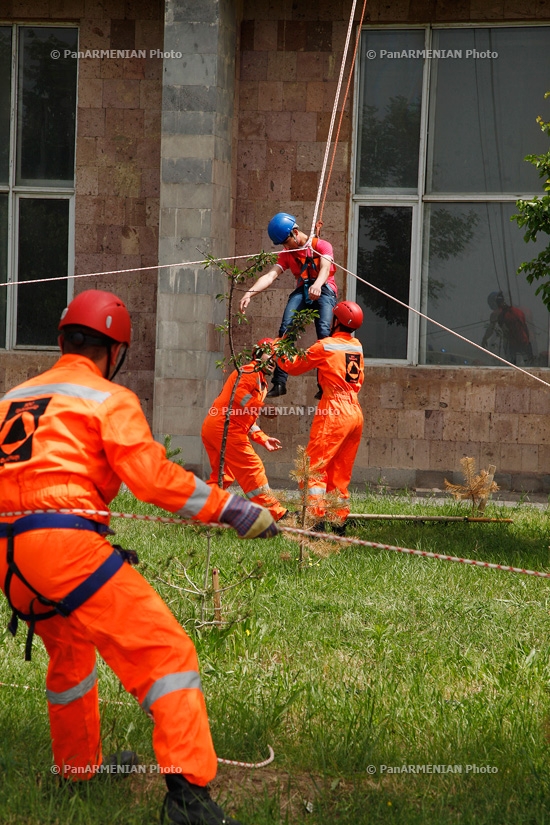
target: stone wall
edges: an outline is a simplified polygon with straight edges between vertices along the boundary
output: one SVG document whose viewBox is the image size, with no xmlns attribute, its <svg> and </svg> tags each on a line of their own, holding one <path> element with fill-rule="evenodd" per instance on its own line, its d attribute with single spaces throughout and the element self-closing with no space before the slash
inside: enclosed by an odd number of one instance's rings
<svg viewBox="0 0 550 825">
<path fill-rule="evenodd" d="M 172 445 L 182 447 L 186 467 L 202 474 L 208 471 L 200 436 L 202 421 L 222 384 L 215 361 L 223 357 L 223 342 L 215 327 L 224 319 L 224 307 L 214 297 L 224 291 L 225 280 L 216 269 L 205 270 L 200 262 L 206 254 L 228 256 L 233 252 L 232 213 L 233 114 L 234 110 L 238 6 L 230 0 L 199 0 L 191 4 L 185 0 L 167 0 L 165 14 L 165 50 L 183 53 L 183 60 L 165 59 L 163 96 L 161 208 L 159 264 L 178 264 L 159 271 L 154 430 L 159 441 L 166 434 L 172 435 Z"/>
<path fill-rule="evenodd" d="M 547 388 L 513 370 L 391 366 L 368 366 L 360 398 L 365 417 L 364 434 L 353 472 L 356 485 L 383 483 L 396 488 L 442 488 L 444 479 L 461 481 L 460 460 L 464 455 L 474 457 L 479 468 L 497 464 L 496 480 L 504 489 L 550 491 L 550 395 Z M 301 226 L 309 233 L 351 4 L 326 2 L 274 5 L 266 0 L 247 0 L 244 5 L 240 61 L 239 143 L 237 159 L 236 254 L 272 248 L 266 232 L 268 219 L 280 209 L 295 214 Z M 365 22 L 406 23 L 524 20 L 550 20 L 550 0 L 533 4 L 527 0 L 487 2 L 476 0 L 454 3 L 431 0 L 368 0 Z M 288 484 L 297 446 L 307 444 L 316 390 L 314 375 L 289 379 L 287 395 L 272 402 L 276 417 L 261 416 L 262 429 L 282 439 L 284 450 L 271 454 L 258 448 L 272 484 Z M 334 244 L 336 261 L 346 264 L 350 181 L 351 117 L 347 102 L 338 152 L 325 206 L 323 235 Z M 242 345 L 262 336 L 276 334 L 293 279 L 288 272 L 276 281 L 274 287 L 253 299 L 247 312 L 251 323 L 240 330 L 238 341 Z M 345 296 L 345 281 L 340 277 L 341 296 Z M 548 370 L 538 373 L 550 382 Z"/>
<path fill-rule="evenodd" d="M 130 3 L 120 0 L 5 0 L 0 11 L 3 20 L 25 23 L 73 23 L 79 27 L 79 51 L 103 49 L 147 50 L 147 58 L 80 58 L 79 64 L 76 154 L 75 235 L 75 275 L 154 266 L 158 263 L 158 232 L 162 59 L 149 57 L 149 50 L 163 49 L 163 0 L 140 0 Z M 134 342 L 120 380 L 136 392 L 148 417 L 152 419 L 157 271 L 149 271 L 76 279 L 75 292 L 88 288 L 111 289 L 124 299 L 132 313 Z M 34 375 L 55 361 L 57 354 L 6 352 L 0 354 L 0 394 L 18 381 Z"/>
</svg>

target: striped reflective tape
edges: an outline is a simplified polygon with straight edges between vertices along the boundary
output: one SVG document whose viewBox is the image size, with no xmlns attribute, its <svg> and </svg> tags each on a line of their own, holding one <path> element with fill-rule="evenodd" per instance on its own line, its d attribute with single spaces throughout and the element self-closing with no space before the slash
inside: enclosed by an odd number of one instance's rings
<svg viewBox="0 0 550 825">
<path fill-rule="evenodd" d="M 187 671 L 168 674 L 154 682 L 141 705 L 144 711 L 148 713 L 154 702 L 168 694 L 180 690 L 197 689 L 202 691 L 201 679 L 199 673 L 195 671 Z"/>
<path fill-rule="evenodd" d="M 102 391 L 83 385 L 67 383 L 36 385 L 21 388 L 17 388 L 8 392 L 1 400 L 18 400 L 33 399 L 39 396 L 56 394 L 81 399 L 94 401 L 98 403 L 102 403 L 111 396 L 111 393 Z"/>
<path fill-rule="evenodd" d="M 91 673 L 77 685 L 62 692 L 56 692 L 46 689 L 46 695 L 50 704 L 59 705 L 67 705 L 81 698 L 91 690 L 97 682 L 97 666 L 94 667 Z"/>
</svg>

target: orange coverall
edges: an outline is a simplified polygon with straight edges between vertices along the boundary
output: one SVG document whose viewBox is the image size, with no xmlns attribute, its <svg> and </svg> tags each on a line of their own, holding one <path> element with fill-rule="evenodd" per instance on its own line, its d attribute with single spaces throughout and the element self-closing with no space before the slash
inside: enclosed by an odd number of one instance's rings
<svg viewBox="0 0 550 825">
<path fill-rule="evenodd" d="M 363 353 L 361 343 L 350 333 L 339 331 L 314 343 L 306 352 L 304 357 L 297 356 L 292 359 L 282 358 L 277 359 L 281 367 L 291 375 L 299 375 L 314 369 L 318 369 L 318 380 L 323 392 L 312 423 L 307 451 L 313 475 L 309 485 L 309 501 L 315 515 L 321 518 L 325 516 L 324 495 L 335 490 L 339 492 L 340 506 L 334 515 L 345 520 L 349 514 L 348 489 L 363 427 L 363 413 L 356 397 L 364 380 Z"/>
<path fill-rule="evenodd" d="M 96 649 L 154 722 L 153 745 L 161 771 L 180 772 L 194 784 L 204 785 L 216 775 L 217 761 L 211 738 L 194 645 L 160 597 L 135 569 L 124 563 L 116 573 L 67 618 L 58 615 L 35 624 L 49 654 L 46 688 L 54 759 L 65 779 L 90 779 L 93 767 L 102 764 L 96 664 Z M 177 464 L 166 459 L 164 447 L 154 441 L 136 395 L 129 390 L 104 379 L 91 359 L 67 353 L 48 371 L 14 388 L 0 400 L 0 513 L 51 508 L 86 508 L 104 510 L 124 481 L 136 496 L 185 517 L 206 521 L 216 521 L 230 495 L 210 487 Z M 100 534 L 73 529 L 37 529 L 14 537 L 14 559 L 24 577 L 40 593 L 57 602 L 93 573 L 113 551 L 112 545 Z M 34 594 L 14 575 L 9 589 L 12 605 L 27 614 Z M 0 583 L 5 584 L 7 539 L 0 539 Z M 108 524 L 108 517 L 93 515 L 88 518 Z M 14 522 L 14 517 L 0 516 L 0 522 Z M 35 602 L 36 613 L 48 610 Z"/>
<path fill-rule="evenodd" d="M 265 443 L 268 437 L 260 428 L 256 422 L 267 393 L 268 385 L 263 372 L 255 370 L 256 361 L 243 367 L 232 404 L 232 410 L 226 443 L 223 480 L 224 490 L 236 480 L 249 500 L 268 509 L 275 520 L 279 519 L 286 513 L 286 509 L 271 493 L 263 463 L 250 443 L 249 438 L 259 444 Z M 226 412 L 228 408 L 232 390 L 238 375 L 236 369 L 228 378 L 220 395 L 215 399 L 203 424 L 201 433 L 204 446 L 207 452 L 211 466 L 211 474 L 207 483 L 212 486 L 217 485 L 219 472 L 221 447 Z"/>
</svg>

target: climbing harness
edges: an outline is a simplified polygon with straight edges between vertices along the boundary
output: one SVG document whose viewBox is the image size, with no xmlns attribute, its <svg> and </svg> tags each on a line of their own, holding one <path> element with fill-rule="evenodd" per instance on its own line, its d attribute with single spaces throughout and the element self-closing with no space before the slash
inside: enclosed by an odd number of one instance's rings
<svg viewBox="0 0 550 825">
<path fill-rule="evenodd" d="M 125 550 L 118 545 L 113 545 L 113 552 L 93 573 L 59 601 L 52 600 L 40 593 L 25 577 L 16 564 L 14 552 L 15 548 L 15 537 L 25 532 L 42 529 L 71 529 L 92 531 L 102 535 L 115 534 L 108 526 L 81 516 L 58 513 L 34 513 L 18 519 L 12 523 L 0 523 L 0 538 L 7 538 L 7 570 L 4 589 L 12 614 L 8 627 L 11 634 L 15 637 L 19 619 L 29 623 L 25 651 L 25 660 L 30 661 L 36 622 L 60 615 L 66 618 L 100 589 L 119 569 L 125 561 L 131 564 L 138 564 L 138 558 L 136 552 Z M 30 604 L 30 612 L 27 614 L 15 608 L 10 597 L 10 587 L 14 575 L 35 595 Z M 40 613 L 35 613 L 35 601 L 51 609 Z"/>
</svg>

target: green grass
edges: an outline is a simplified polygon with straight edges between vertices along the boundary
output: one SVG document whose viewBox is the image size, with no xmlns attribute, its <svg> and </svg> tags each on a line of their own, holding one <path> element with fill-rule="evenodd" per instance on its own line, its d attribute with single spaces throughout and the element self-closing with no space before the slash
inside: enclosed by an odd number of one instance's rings
<svg viewBox="0 0 550 825">
<path fill-rule="evenodd" d="M 222 758 L 259 761 L 272 745 L 277 758 L 268 768 L 250 771 L 221 766 L 213 791 L 230 813 L 247 825 L 415 823 L 550 823 L 550 589 L 548 580 L 402 555 L 389 551 L 351 546 L 323 559 L 312 554 L 306 568 L 298 567 L 298 545 L 282 536 L 268 541 L 242 542 L 230 531 L 212 531 L 212 561 L 219 569 L 223 587 L 240 581 L 251 571 L 255 575 L 223 595 L 226 627 L 200 626 L 201 599 L 181 590 L 190 586 L 183 569 L 200 590 L 203 584 L 207 542 L 205 528 L 116 520 L 116 541 L 139 552 L 141 573 L 155 586 L 196 642 L 216 749 Z M 0 686 L 0 823 L 36 824 L 156 823 L 165 786 L 159 776 L 137 776 L 125 781 L 97 782 L 71 794 L 52 777 L 47 712 L 43 688 L 47 658 L 40 639 L 35 640 L 32 664 L 23 662 L 25 634 L 21 629 L 15 640 L 5 633 L 0 639 L 1 682 L 29 686 L 29 690 Z M 548 513 L 522 503 L 511 509 L 489 504 L 486 515 L 513 517 L 513 524 L 365 522 L 352 533 L 368 540 L 540 570 L 550 570 Z M 104 750 L 137 749 L 144 763 L 155 764 L 151 743 L 151 723 L 105 665 L 99 664 Z M 409 497 L 369 496 L 355 499 L 352 511 L 441 515 L 468 514 L 467 505 L 413 504 Z M 380 772 L 380 766 L 463 766 L 459 772 Z M 124 493 L 112 507 L 126 512 L 156 512 Z M 2 603 L 1 627 L 9 619 L 7 605 Z M 212 621 L 211 602 L 202 618 Z M 488 766 L 498 772 L 480 772 Z"/>
</svg>

